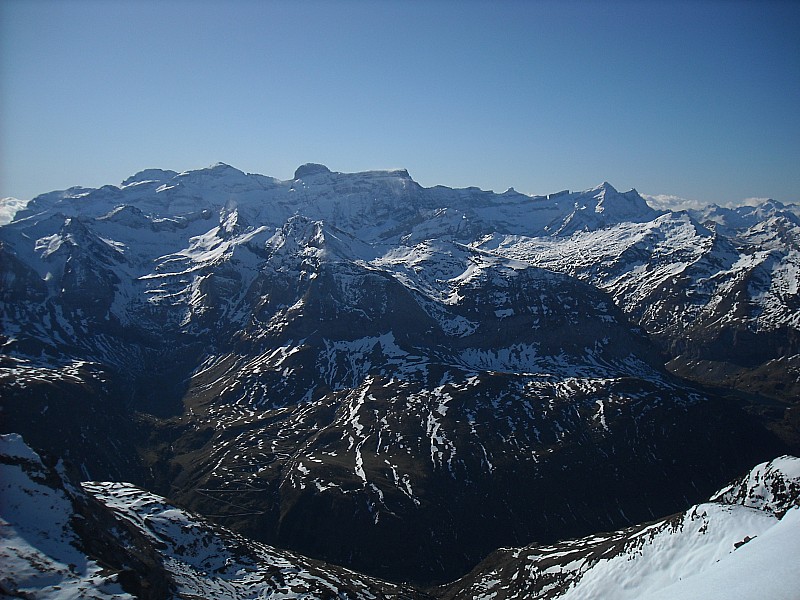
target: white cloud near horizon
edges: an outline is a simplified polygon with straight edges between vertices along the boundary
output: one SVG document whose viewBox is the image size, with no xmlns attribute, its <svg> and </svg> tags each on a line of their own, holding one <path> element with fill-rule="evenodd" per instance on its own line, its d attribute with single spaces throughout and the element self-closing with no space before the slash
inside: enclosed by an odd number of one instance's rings
<svg viewBox="0 0 800 600">
<path fill-rule="evenodd" d="M 690 210 L 697 210 L 710 204 L 699 201 L 685 198 L 676 195 L 660 194 L 654 195 L 641 193 L 641 195 L 651 207 L 657 210 L 669 210 L 673 211 Z"/>
<path fill-rule="evenodd" d="M 676 195 L 662 194 L 653 195 L 649 194 L 641 193 L 641 195 L 651 207 L 657 210 L 669 210 L 673 211 L 690 210 L 700 210 L 706 208 L 715 204 L 722 207 L 729 208 L 733 208 L 743 206 L 756 206 L 770 200 L 769 198 L 754 197 L 733 201 L 713 203 L 700 200 L 685 198 Z"/>
<path fill-rule="evenodd" d="M 9 197 L 0 199 L 0 226 L 4 225 L 12 221 L 16 213 L 26 207 L 28 201 Z"/>
<path fill-rule="evenodd" d="M 739 203 L 738 205 L 756 206 L 761 204 L 773 200 L 769 198 L 752 197 L 750 198 L 746 198 Z"/>
</svg>

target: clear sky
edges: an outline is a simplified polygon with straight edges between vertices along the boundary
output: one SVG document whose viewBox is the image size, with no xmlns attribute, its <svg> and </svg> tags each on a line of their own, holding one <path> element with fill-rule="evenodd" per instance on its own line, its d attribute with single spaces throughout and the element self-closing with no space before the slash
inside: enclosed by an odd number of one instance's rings
<svg viewBox="0 0 800 600">
<path fill-rule="evenodd" d="M 800 202 L 800 2 L 665 1 L 591 2 L 321 1 L 317 2 L 251 1 L 0 0 L 0 196 L 30 197 L 54 189 L 115 184 L 142 168 L 157 167 L 183 171 L 223 161 L 243 170 L 288 179 L 302 162 L 319 162 L 345 172 L 403 167 L 421 184 L 545 193 L 566 189 L 587 189 L 605 180 L 620 188 L 728 204 L 749 197 L 770 197 L 787 202 Z"/>
</svg>

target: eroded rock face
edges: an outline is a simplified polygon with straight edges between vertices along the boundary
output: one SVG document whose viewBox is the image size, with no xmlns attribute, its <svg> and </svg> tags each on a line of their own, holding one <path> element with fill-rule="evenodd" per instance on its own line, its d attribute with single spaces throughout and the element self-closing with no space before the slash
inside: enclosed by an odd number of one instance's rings
<svg viewBox="0 0 800 600">
<path fill-rule="evenodd" d="M 298 180 L 307 177 L 319 174 L 331 174 L 330 170 L 325 165 L 313 163 L 307 163 L 297 168 L 294 174 L 294 180 Z"/>
</svg>

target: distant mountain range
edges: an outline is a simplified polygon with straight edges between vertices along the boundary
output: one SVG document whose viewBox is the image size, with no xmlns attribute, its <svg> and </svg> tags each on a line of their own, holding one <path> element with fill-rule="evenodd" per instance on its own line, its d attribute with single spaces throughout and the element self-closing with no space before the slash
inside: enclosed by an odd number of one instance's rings
<svg viewBox="0 0 800 600">
<path fill-rule="evenodd" d="M 139 488 L 93 484 L 86 489 L 112 507 L 143 495 L 162 512 L 172 503 L 262 543 L 367 573 L 364 577 L 429 586 L 454 581 L 502 546 L 561 548 L 561 541 L 629 527 L 684 511 L 757 464 L 787 453 L 800 454 L 800 220 L 795 207 L 770 201 L 758 206 L 690 213 L 656 211 L 635 191 L 620 193 L 607 183 L 586 191 L 531 195 L 419 186 L 405 170 L 336 174 L 320 164 L 302 165 L 288 182 L 219 165 L 183 173 L 150 169 L 114 186 L 53 192 L 33 199 L 0 229 L 0 371 L 2 432 L 19 433 L 35 451 L 67 460 L 83 480 L 129 482 Z M 559 589 L 587 580 L 583 570 L 566 570 Z M 476 586 L 501 558 L 469 576 Z M 465 598 L 467 587 L 430 590 Z M 520 582 L 509 587 L 524 597 L 532 589 Z"/>
</svg>

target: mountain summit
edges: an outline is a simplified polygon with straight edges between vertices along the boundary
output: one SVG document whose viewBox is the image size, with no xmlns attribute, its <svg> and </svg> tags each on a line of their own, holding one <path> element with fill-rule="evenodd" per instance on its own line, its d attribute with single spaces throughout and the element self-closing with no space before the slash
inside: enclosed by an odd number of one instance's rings
<svg viewBox="0 0 800 600">
<path fill-rule="evenodd" d="M 309 176 L 320 174 L 329 174 L 332 172 L 324 165 L 313 163 L 307 163 L 302 165 L 296 169 L 293 179 L 296 180 L 302 179 Z"/>
</svg>

